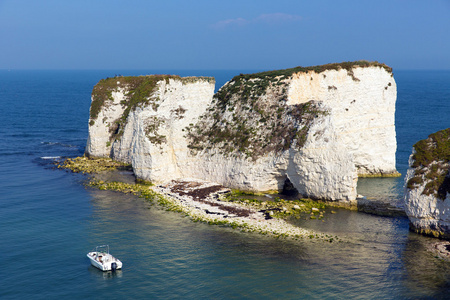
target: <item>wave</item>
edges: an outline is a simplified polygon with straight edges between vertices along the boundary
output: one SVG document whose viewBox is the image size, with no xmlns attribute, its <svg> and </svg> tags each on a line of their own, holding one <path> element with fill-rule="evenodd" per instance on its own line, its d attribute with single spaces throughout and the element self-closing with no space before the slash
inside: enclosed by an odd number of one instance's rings
<svg viewBox="0 0 450 300">
<path fill-rule="evenodd" d="M 59 156 L 44 156 L 40 157 L 41 159 L 48 160 L 53 160 L 60 159 L 63 157 Z"/>
<path fill-rule="evenodd" d="M 48 145 L 55 145 L 59 143 L 57 142 L 41 142 L 41 144 Z"/>
</svg>

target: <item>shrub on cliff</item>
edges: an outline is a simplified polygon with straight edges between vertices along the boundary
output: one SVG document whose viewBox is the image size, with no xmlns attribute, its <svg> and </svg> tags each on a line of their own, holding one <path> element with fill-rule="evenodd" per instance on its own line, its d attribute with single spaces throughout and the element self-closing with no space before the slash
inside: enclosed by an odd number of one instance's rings
<svg viewBox="0 0 450 300">
<path fill-rule="evenodd" d="M 412 189 L 417 188 L 426 182 L 425 187 L 422 193 L 425 195 L 434 195 L 438 198 L 444 200 L 446 197 L 447 193 L 450 193 L 450 175 L 449 171 L 450 165 L 450 128 L 448 128 L 432 134 L 426 139 L 417 142 L 414 146 L 415 152 L 412 157 L 413 161 L 411 167 L 414 168 L 414 175 L 407 183 L 407 188 Z"/>
</svg>

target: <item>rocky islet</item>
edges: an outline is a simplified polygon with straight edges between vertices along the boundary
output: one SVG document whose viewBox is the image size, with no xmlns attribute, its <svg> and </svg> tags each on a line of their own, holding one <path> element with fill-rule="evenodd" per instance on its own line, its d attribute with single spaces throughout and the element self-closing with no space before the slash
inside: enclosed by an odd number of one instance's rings
<svg viewBox="0 0 450 300">
<path fill-rule="evenodd" d="M 410 220 L 412 230 L 419 233 L 436 237 L 450 239 L 450 233 L 450 128 L 448 128 L 432 134 L 427 138 L 416 143 L 413 148 L 413 152 L 410 157 L 409 162 L 410 167 L 405 177 L 405 200 L 406 212 Z"/>
<path fill-rule="evenodd" d="M 98 157 L 111 157 L 119 161 L 130 163 L 137 177 L 160 184 L 180 179 L 191 178 L 216 182 L 227 187 L 254 192 L 269 191 L 281 191 L 287 178 L 302 196 L 317 199 L 355 203 L 357 176 L 395 175 L 395 153 L 396 147 L 394 115 L 395 111 L 396 87 L 391 69 L 382 64 L 361 61 L 304 68 L 297 68 L 237 76 L 223 86 L 214 95 L 214 79 L 201 77 L 141 76 L 137 78 L 110 78 L 94 87 L 92 102 L 95 106 L 95 114 L 92 106 L 86 155 Z M 99 98 L 103 99 L 102 106 L 97 104 Z"/>
</svg>

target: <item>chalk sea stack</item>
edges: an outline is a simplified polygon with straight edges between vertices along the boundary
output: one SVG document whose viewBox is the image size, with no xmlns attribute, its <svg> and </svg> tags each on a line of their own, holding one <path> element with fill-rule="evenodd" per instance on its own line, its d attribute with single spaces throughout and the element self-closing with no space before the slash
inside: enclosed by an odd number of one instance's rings
<svg viewBox="0 0 450 300">
<path fill-rule="evenodd" d="M 359 61 L 310 67 L 303 67 L 235 76 L 214 94 L 215 80 L 209 77 L 181 77 L 173 75 L 157 75 L 107 78 L 100 81 L 93 90 L 86 155 L 98 157 L 111 157 L 116 160 L 131 163 L 135 174 L 138 178 L 162 184 L 174 180 L 199 179 L 218 183 L 226 187 L 249 191 L 281 191 L 286 182 L 290 182 L 302 196 L 315 199 L 334 200 L 352 203 L 357 199 L 356 184 L 358 176 L 396 176 L 395 161 L 396 144 L 395 119 L 396 85 L 391 68 L 376 62 Z"/>
<path fill-rule="evenodd" d="M 409 159 L 410 166 L 405 177 L 405 202 L 406 212 L 410 220 L 410 228 L 415 232 L 436 237 L 450 239 L 450 133 L 450 127 L 432 134 L 427 138 L 416 143 L 413 147 L 413 151 Z"/>
</svg>

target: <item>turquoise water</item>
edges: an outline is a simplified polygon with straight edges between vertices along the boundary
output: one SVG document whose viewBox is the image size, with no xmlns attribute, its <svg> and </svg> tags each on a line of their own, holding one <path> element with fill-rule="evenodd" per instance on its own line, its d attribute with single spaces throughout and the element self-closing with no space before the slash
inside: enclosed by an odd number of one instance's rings
<svg viewBox="0 0 450 300">
<path fill-rule="evenodd" d="M 314 299 L 334 298 L 371 299 L 447 298 L 450 291 L 450 263 L 439 260 L 425 250 L 424 246 L 430 239 L 409 232 L 407 218 L 389 218 L 342 210 L 327 215 L 324 222 L 316 220 L 291 220 L 298 225 L 346 237 L 349 242 L 335 243 L 284 240 L 193 222 L 179 214 L 162 210 L 143 199 L 111 192 L 94 190 L 83 187 L 84 176 L 53 169 L 53 158 L 82 155 L 86 141 L 91 90 L 98 80 L 115 74 L 134 75 L 155 72 L 121 71 L 0 71 L 1 126 L 0 131 L 0 186 L 2 193 L 0 200 L 0 299 L 70 299 L 106 297 L 110 299 L 157 298 L 208 298 L 218 299 L 241 298 Z M 394 73 L 398 87 L 396 122 L 398 145 L 397 161 L 399 171 L 404 174 L 413 143 L 435 131 L 449 127 L 450 95 L 450 71 L 398 71 Z M 109 244 L 113 254 L 123 261 L 124 269 L 116 273 L 103 273 L 90 266 L 86 253 L 99 244 Z M 394 201 L 400 197 L 402 178 L 364 180 L 359 187 L 373 196 Z M 241 71 L 172 71 L 181 75 L 215 75 L 219 86 Z"/>
</svg>

